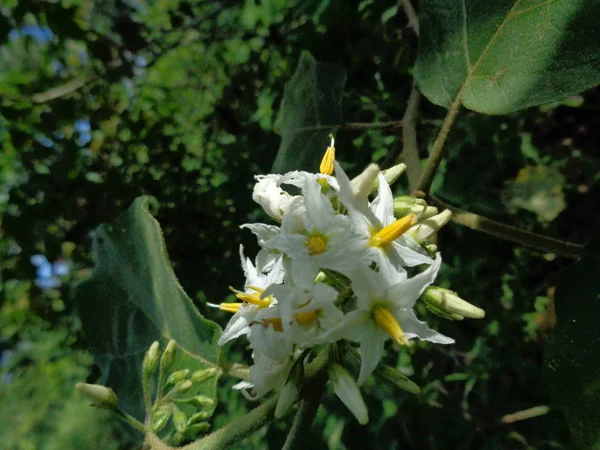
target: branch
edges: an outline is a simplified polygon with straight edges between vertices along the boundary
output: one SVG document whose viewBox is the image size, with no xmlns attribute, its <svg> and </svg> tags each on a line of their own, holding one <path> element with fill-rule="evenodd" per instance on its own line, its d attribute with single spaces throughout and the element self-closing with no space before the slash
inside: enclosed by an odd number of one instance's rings
<svg viewBox="0 0 600 450">
<path fill-rule="evenodd" d="M 428 200 L 432 205 L 446 209 L 450 209 L 453 213 L 451 220 L 456 223 L 471 229 L 483 232 L 504 240 L 512 242 L 539 250 L 556 254 L 560 256 L 576 259 L 583 257 L 588 257 L 596 259 L 600 259 L 600 255 L 588 251 L 581 245 L 576 244 L 540 235 L 507 225 L 495 221 L 476 214 L 465 211 L 450 205 L 435 197 L 429 195 Z"/>
<path fill-rule="evenodd" d="M 409 187 L 411 191 L 415 190 L 418 184 L 422 174 L 422 170 L 419 155 L 416 131 L 416 123 L 421 97 L 414 80 L 412 88 L 408 101 L 406 110 L 402 120 L 403 124 L 403 151 L 401 156 L 407 167 L 407 174 L 409 183 Z M 396 161 L 398 164 L 400 161 Z"/>
<path fill-rule="evenodd" d="M 408 26 L 413 29 L 413 30 L 418 38 L 420 34 L 420 27 L 417 14 L 414 8 L 409 0 L 400 0 L 400 4 L 408 18 Z"/>
<path fill-rule="evenodd" d="M 460 110 L 462 99 L 462 94 L 466 84 L 461 89 L 451 106 L 445 118 L 439 133 L 434 143 L 432 151 L 428 159 L 427 164 L 417 186 L 417 190 L 422 192 L 429 193 L 430 188 L 442 158 L 445 147 L 444 146 L 451 128 Z"/>
<path fill-rule="evenodd" d="M 89 76 L 86 77 L 82 76 L 69 81 L 64 84 L 50 89 L 44 92 L 31 95 L 31 101 L 34 103 L 43 103 L 65 96 L 74 92 L 82 87 L 95 77 Z"/>
<path fill-rule="evenodd" d="M 285 442 L 281 450 L 291 450 L 295 448 L 299 441 L 303 436 L 306 430 L 309 429 L 315 417 L 321 403 L 327 381 L 327 377 L 322 374 L 308 381 L 306 388 L 302 391 L 305 395 L 301 401 L 300 406 L 297 412 Z"/>
<path fill-rule="evenodd" d="M 403 125 L 402 121 L 387 121 L 389 122 L 370 123 L 352 122 L 346 123 L 339 125 L 339 128 L 346 129 L 378 129 L 389 128 L 393 129 L 402 127 Z"/>
</svg>

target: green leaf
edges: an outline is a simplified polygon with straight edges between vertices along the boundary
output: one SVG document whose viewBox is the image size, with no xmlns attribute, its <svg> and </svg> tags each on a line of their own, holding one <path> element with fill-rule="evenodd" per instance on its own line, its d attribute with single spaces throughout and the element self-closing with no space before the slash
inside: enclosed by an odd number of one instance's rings
<svg viewBox="0 0 600 450">
<path fill-rule="evenodd" d="M 562 409 L 566 417 L 575 442 L 582 449 L 600 449 L 600 371 L 600 259 L 585 258 L 563 270 L 556 287 L 556 308 L 557 324 L 547 345 L 546 362 L 546 374 L 550 386 L 553 402 Z M 586 247 L 589 251 L 600 253 L 600 224 L 598 224 L 591 240 Z"/>
<path fill-rule="evenodd" d="M 96 265 L 92 276 L 77 288 L 76 299 L 85 335 L 95 358 L 102 371 L 101 383 L 113 388 L 119 398 L 119 404 L 128 412 L 142 419 L 144 412 L 141 379 L 141 368 L 144 354 L 154 340 L 160 340 L 162 350 L 171 338 L 177 342 L 177 358 L 171 370 L 176 371 L 187 367 L 192 371 L 217 366 L 220 350 L 217 344 L 221 331 L 217 324 L 202 317 L 178 282 L 169 262 L 159 224 L 148 211 L 149 197 L 138 197 L 128 211 L 111 223 L 101 225 L 94 233 L 94 250 Z M 216 394 L 216 376 L 200 384 L 190 395 L 198 393 L 214 398 Z"/>
<path fill-rule="evenodd" d="M 276 125 L 276 131 L 283 137 L 272 169 L 273 173 L 282 173 L 292 170 L 302 170 L 317 171 L 323 155 L 330 142 L 329 135 L 335 131 L 336 127 L 342 123 L 342 111 L 341 106 L 343 90 L 346 79 L 346 73 L 344 69 L 336 65 L 318 62 L 307 52 L 303 52 L 296 70 L 292 78 L 285 86 L 284 96 Z"/>
<path fill-rule="evenodd" d="M 600 35 L 597 31 L 598 7 L 597 2 L 582 0 L 502 0 L 490 2 L 479 0 L 428 0 L 420 2 L 421 42 L 415 73 L 420 91 L 433 103 L 447 107 L 457 98 L 469 109 L 489 114 L 505 114 L 527 107 L 560 100 L 594 86 L 600 82 Z"/>
</svg>

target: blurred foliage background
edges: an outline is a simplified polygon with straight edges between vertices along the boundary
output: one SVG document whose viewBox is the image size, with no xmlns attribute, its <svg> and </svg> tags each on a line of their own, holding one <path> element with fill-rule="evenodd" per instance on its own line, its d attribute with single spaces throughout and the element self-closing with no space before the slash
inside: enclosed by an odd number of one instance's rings
<svg viewBox="0 0 600 450">
<path fill-rule="evenodd" d="M 241 241 L 253 254 L 252 236 L 240 232 L 237 225 L 263 217 L 250 200 L 254 175 L 270 171 L 280 142 L 276 123 L 285 84 L 292 76 L 303 51 L 346 70 L 342 124 L 335 139 L 339 157 L 353 175 L 371 160 L 387 167 L 401 149 L 401 128 L 358 128 L 351 124 L 396 121 L 402 117 L 411 87 L 417 40 L 396 0 L 350 2 L 261 0 L 230 1 L 130 0 L 3 0 L 0 4 L 0 404 L 0 447 L 8 449 L 114 449 L 134 447 L 114 420 L 73 395 L 74 382 L 98 380 L 73 303 L 74 286 L 91 273 L 90 232 L 101 223 L 114 219 L 140 194 L 156 196 L 161 206 L 158 214 L 176 274 L 203 314 L 225 324 L 226 314 L 206 308 L 205 301 L 219 302 L 228 295 L 227 287 L 243 283 L 237 255 Z M 311 449 L 364 449 L 374 444 L 383 449 L 568 449 L 570 437 L 562 415 L 554 410 L 538 418 L 503 424 L 504 415 L 550 403 L 543 371 L 544 342 L 554 325 L 553 288 L 559 271 L 571 261 L 522 248 L 452 224 L 439 235 L 446 263 L 438 284 L 459 291 L 463 297 L 487 311 L 484 321 L 444 322 L 422 310 L 420 314 L 458 342 L 449 348 L 421 345 L 388 354 L 386 360 L 422 386 L 418 397 L 373 382 L 364 388 L 371 419 L 368 427 L 359 426 L 338 401 L 327 396 L 306 441 Z M 600 90 L 593 90 L 561 102 L 495 118 L 466 111 L 459 118 L 449 142 L 449 153 L 433 186 L 438 197 L 463 208 L 526 229 L 582 244 L 593 224 L 600 187 L 598 152 Z M 234 381 L 221 380 L 215 429 L 254 406 L 230 388 Z M 418 134 L 423 161 L 446 111 L 424 101 Z M 237 448 L 281 448 L 289 424 L 282 420 L 255 434 Z M 242 346 L 230 349 L 239 359 L 247 356 Z M 405 180 L 399 182 L 397 193 L 409 192 Z"/>
</svg>

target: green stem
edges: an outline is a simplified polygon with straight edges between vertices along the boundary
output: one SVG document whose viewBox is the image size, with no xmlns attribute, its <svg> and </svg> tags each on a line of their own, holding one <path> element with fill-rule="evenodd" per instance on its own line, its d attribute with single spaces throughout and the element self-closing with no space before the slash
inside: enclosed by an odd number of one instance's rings
<svg viewBox="0 0 600 450">
<path fill-rule="evenodd" d="M 408 20 L 408 26 L 411 27 L 417 36 L 417 38 L 420 34 L 420 27 L 418 17 L 414 8 L 409 0 L 400 0 L 400 4 L 404 10 L 407 16 Z"/>
<path fill-rule="evenodd" d="M 583 246 L 576 244 L 540 235 L 507 225 L 495 221 L 473 213 L 467 212 L 448 204 L 437 198 L 429 196 L 428 201 L 433 205 L 442 208 L 451 210 L 453 213 L 451 220 L 455 223 L 462 225 L 469 228 L 489 234 L 495 237 L 539 250 L 556 254 L 560 256 L 576 259 L 583 257 L 590 257 L 596 259 L 600 259 L 600 255 L 587 251 Z"/>
<path fill-rule="evenodd" d="M 416 189 L 422 174 L 423 170 L 421 166 L 417 141 L 416 124 L 421 97 L 416 85 L 414 80 L 403 119 L 403 151 L 401 156 L 407 167 L 407 173 L 409 184 L 410 191 Z M 396 161 L 397 164 L 402 161 Z"/>
<path fill-rule="evenodd" d="M 128 414 L 120 408 L 118 406 L 113 410 L 121 420 L 135 428 L 139 431 L 143 433 L 147 433 L 147 427 L 136 419 Z"/>
<path fill-rule="evenodd" d="M 281 450 L 291 450 L 295 448 L 306 431 L 311 425 L 320 406 L 325 389 L 327 378 L 322 372 L 319 376 L 313 378 L 308 382 L 303 390 L 305 394 L 301 401 L 290 430 L 283 446 Z"/>
<path fill-rule="evenodd" d="M 390 121 L 386 122 L 363 123 L 359 122 L 352 122 L 341 124 L 339 127 L 343 129 L 371 129 L 394 128 L 399 128 L 403 125 L 402 121 Z"/>
<path fill-rule="evenodd" d="M 452 126 L 460 110 L 463 91 L 466 86 L 466 82 L 457 95 L 446 116 L 434 144 L 426 166 L 420 179 L 416 190 L 428 193 L 440 163 L 442 159 L 445 147 L 444 146 Z"/>
</svg>

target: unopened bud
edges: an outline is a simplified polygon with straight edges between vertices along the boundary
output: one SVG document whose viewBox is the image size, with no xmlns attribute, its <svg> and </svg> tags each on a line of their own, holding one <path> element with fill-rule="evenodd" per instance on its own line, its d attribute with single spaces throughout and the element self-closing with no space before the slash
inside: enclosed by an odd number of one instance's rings
<svg viewBox="0 0 600 450">
<path fill-rule="evenodd" d="M 176 342 L 172 339 L 168 344 L 162 355 L 160 363 L 161 367 L 161 371 L 166 372 L 170 368 L 173 363 L 175 359 L 176 347 Z"/>
<path fill-rule="evenodd" d="M 389 185 L 392 185 L 406 169 L 406 165 L 404 163 L 400 163 L 382 171 L 381 172 Z M 379 187 L 379 178 L 376 178 L 372 187 L 371 193 L 375 193 Z"/>
<path fill-rule="evenodd" d="M 410 229 L 407 234 L 413 237 L 418 242 L 423 242 L 434 235 L 444 226 L 448 223 L 452 215 L 451 210 L 446 210 L 434 216 L 424 220 L 419 220 L 419 223 Z"/>
<path fill-rule="evenodd" d="M 455 292 L 439 287 L 431 286 L 426 289 L 421 299 L 429 306 L 448 314 L 476 319 L 485 318 L 485 311 L 467 302 L 459 297 Z"/>
<path fill-rule="evenodd" d="M 182 432 L 185 430 L 187 423 L 187 418 L 185 414 L 185 413 L 175 406 L 173 406 L 173 421 L 175 428 L 177 432 Z"/>
<path fill-rule="evenodd" d="M 143 365 L 143 372 L 147 377 L 153 374 L 158 366 L 160 345 L 158 341 L 155 341 L 151 346 L 144 356 Z"/>
<path fill-rule="evenodd" d="M 215 402 L 212 398 L 202 395 L 197 395 L 197 396 L 186 398 L 174 399 L 175 402 L 180 403 L 188 403 L 192 404 L 197 407 L 206 408 L 214 406 Z"/>
<path fill-rule="evenodd" d="M 206 420 L 210 418 L 211 417 L 211 413 L 205 411 L 201 411 L 191 416 L 188 420 L 188 425 L 191 425 L 197 422 L 201 422 Z"/>
<path fill-rule="evenodd" d="M 188 369 L 184 369 L 172 373 L 168 378 L 166 382 L 166 386 L 167 385 L 175 384 L 181 381 L 186 379 L 189 374 L 190 370 Z"/>
<path fill-rule="evenodd" d="M 417 215 L 419 220 L 426 219 L 433 216 L 438 213 L 438 209 L 435 207 L 427 205 L 425 200 L 409 196 L 400 196 L 395 198 L 394 199 L 394 216 L 398 218 L 413 214 Z"/>
<path fill-rule="evenodd" d="M 100 408 L 109 409 L 115 409 L 119 400 L 113 390 L 102 385 L 90 384 L 78 382 L 75 387 L 75 389 L 95 406 Z"/>
<path fill-rule="evenodd" d="M 438 246 L 434 244 L 428 244 L 430 245 L 426 245 L 425 248 L 430 254 L 435 254 L 438 250 Z"/>
<path fill-rule="evenodd" d="M 172 413 L 172 409 L 171 409 L 170 405 L 167 407 L 160 408 L 153 412 L 151 418 L 151 423 L 150 427 L 153 433 L 157 433 L 163 429 L 168 422 Z"/>
<path fill-rule="evenodd" d="M 282 386 L 275 410 L 274 414 L 275 418 L 279 418 L 283 417 L 291 405 L 294 404 L 298 397 L 299 393 L 299 387 L 296 380 L 289 380 Z"/>
<path fill-rule="evenodd" d="M 357 196 L 365 199 L 369 196 L 378 177 L 379 171 L 379 167 L 375 164 L 370 164 L 365 170 L 351 181 L 352 185 L 357 191 Z"/>
<path fill-rule="evenodd" d="M 215 376 L 217 372 L 217 368 L 209 368 L 207 369 L 202 369 L 194 372 L 191 377 L 190 380 L 192 383 L 197 384 L 201 383 Z"/>
<path fill-rule="evenodd" d="M 356 418 L 360 424 L 365 425 L 369 421 L 367 407 L 357 384 L 353 377 L 349 374 L 347 370 L 337 363 L 331 366 L 330 373 L 330 378 L 332 382 L 335 393 L 344 404 L 352 413 Z"/>
<path fill-rule="evenodd" d="M 185 434 L 187 438 L 192 440 L 196 438 L 197 436 L 206 432 L 210 429 L 210 424 L 207 422 L 202 422 L 191 425 L 186 429 Z"/>
<path fill-rule="evenodd" d="M 191 389 L 193 385 L 191 381 L 189 380 L 178 381 L 177 383 L 173 389 L 178 394 L 182 394 L 187 392 Z"/>
</svg>

